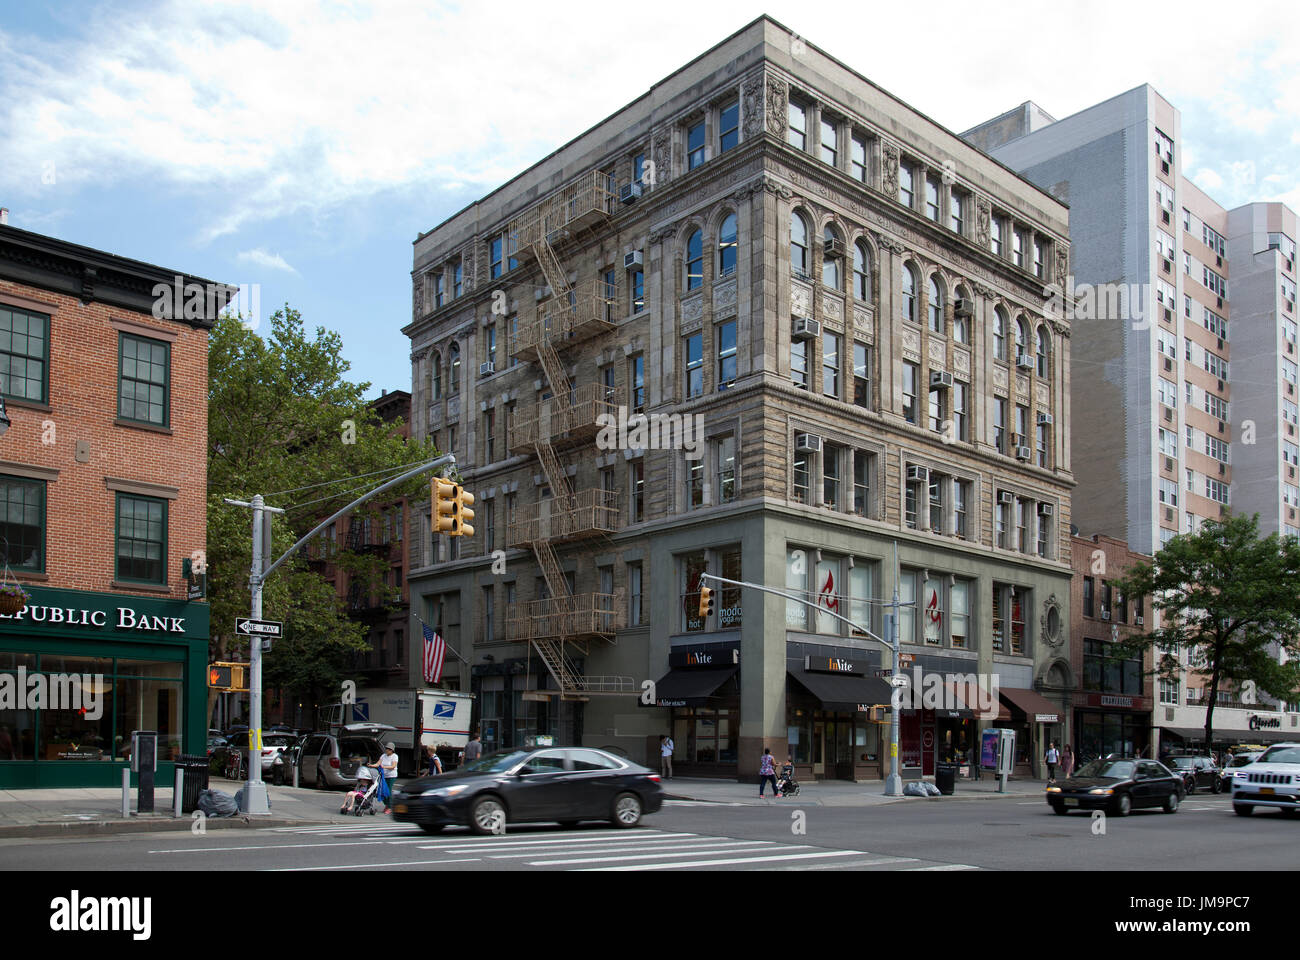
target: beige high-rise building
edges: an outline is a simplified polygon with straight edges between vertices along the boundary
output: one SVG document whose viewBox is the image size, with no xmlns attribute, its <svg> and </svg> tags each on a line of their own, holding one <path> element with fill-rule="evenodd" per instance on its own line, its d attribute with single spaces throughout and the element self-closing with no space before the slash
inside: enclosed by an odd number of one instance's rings
<svg viewBox="0 0 1300 960">
<path fill-rule="evenodd" d="M 887 671 L 884 600 L 900 593 L 906 671 L 999 675 L 998 724 L 1019 726 L 1022 761 L 1040 755 L 1043 737 L 1061 738 L 1062 695 L 1075 684 L 1070 665 L 1070 322 L 1045 316 L 1045 284 L 1068 273 L 1067 209 L 1052 197 L 772 20 L 762 17 L 658 83 L 646 94 L 414 242 L 411 429 L 457 455 L 478 511 L 472 540 L 430 536 L 427 506 L 412 505 L 410 592 L 413 612 L 438 628 L 465 661 L 452 660 L 449 681 L 478 694 L 475 720 L 488 749 L 540 741 L 610 748 L 657 766 L 659 734 L 673 736 L 676 771 L 753 777 L 763 748 L 793 755 L 804 777 L 871 779 L 888 772 Z M 917 776 L 976 743 L 982 721 L 959 699 L 902 715 L 904 771 Z M 698 613 L 701 573 L 766 584 L 816 601 L 815 610 L 749 589 L 721 589 L 713 613 Z"/>
</svg>

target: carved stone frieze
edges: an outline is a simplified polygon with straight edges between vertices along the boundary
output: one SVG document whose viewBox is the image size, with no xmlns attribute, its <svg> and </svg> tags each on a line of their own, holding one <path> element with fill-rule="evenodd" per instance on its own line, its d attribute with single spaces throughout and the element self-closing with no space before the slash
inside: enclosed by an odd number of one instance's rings
<svg viewBox="0 0 1300 960">
<path fill-rule="evenodd" d="M 995 389 L 999 389 L 1005 392 L 1009 387 L 1007 370 L 999 365 L 994 365 L 992 369 L 992 379 Z"/>
<path fill-rule="evenodd" d="M 822 300 L 822 306 L 823 316 L 828 320 L 839 323 L 843 323 L 844 309 L 843 302 L 837 298 L 831 296 L 823 295 Z"/>
<path fill-rule="evenodd" d="M 981 195 L 976 197 L 976 243 L 984 249 L 989 249 L 991 242 L 991 205 L 989 199 Z"/>
<path fill-rule="evenodd" d="M 882 145 L 882 190 L 886 197 L 897 198 L 899 190 L 899 174 L 900 154 L 898 145 L 885 140 Z"/>
<path fill-rule="evenodd" d="M 954 349 L 953 356 L 953 369 L 954 373 L 969 375 L 971 371 L 971 361 L 969 352 L 964 350 Z"/>
<path fill-rule="evenodd" d="M 703 313 L 703 299 L 701 294 L 681 303 L 681 314 L 683 328 L 689 323 L 701 321 Z"/>
<path fill-rule="evenodd" d="M 928 341 L 928 354 L 932 365 L 937 366 L 941 368 L 946 366 L 946 344 L 941 340 L 932 337 Z"/>
<path fill-rule="evenodd" d="M 742 87 L 742 110 L 743 118 L 742 127 L 743 135 L 746 140 L 757 137 L 762 133 L 763 123 L 763 79 L 760 75 L 746 81 Z"/>
<path fill-rule="evenodd" d="M 1039 382 L 1035 384 L 1035 401 L 1040 410 L 1044 411 L 1050 406 L 1050 390 L 1047 384 Z"/>
<path fill-rule="evenodd" d="M 1029 381 L 1027 376 L 1021 375 L 1016 375 L 1016 390 L 1017 398 L 1027 402 L 1029 394 Z"/>
<path fill-rule="evenodd" d="M 767 132 L 783 140 L 789 122 L 788 111 L 788 87 L 786 83 L 774 76 L 766 76 L 765 112 Z"/>
<path fill-rule="evenodd" d="M 904 355 L 910 359 L 919 362 L 921 358 L 920 349 L 920 335 L 918 331 L 908 329 L 903 331 L 902 336 L 902 343 Z"/>
<path fill-rule="evenodd" d="M 812 288 L 799 282 L 791 282 L 791 306 L 792 314 L 796 316 L 812 317 Z"/>
<path fill-rule="evenodd" d="M 1065 248 L 1058 246 L 1056 250 L 1055 263 L 1055 282 L 1062 291 L 1067 288 L 1068 272 L 1068 252 Z"/>
<path fill-rule="evenodd" d="M 854 326 L 857 331 L 874 331 L 874 314 L 871 308 L 863 306 L 855 306 L 853 311 L 854 315 Z"/>
<path fill-rule="evenodd" d="M 723 315 L 735 312 L 737 301 L 738 291 L 736 278 L 713 285 L 713 308 L 716 315 Z"/>
</svg>

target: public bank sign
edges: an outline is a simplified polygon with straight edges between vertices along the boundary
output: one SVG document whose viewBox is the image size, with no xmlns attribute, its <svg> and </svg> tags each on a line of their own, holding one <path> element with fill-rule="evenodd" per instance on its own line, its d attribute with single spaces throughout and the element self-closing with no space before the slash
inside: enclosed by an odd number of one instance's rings
<svg viewBox="0 0 1300 960">
<path fill-rule="evenodd" d="M 80 636 L 90 639 L 140 639 L 144 638 L 207 639 L 209 635 L 209 608 L 207 604 L 127 595 L 26 586 L 31 598 L 23 609 L 12 615 L 0 615 L 0 634 Z"/>
</svg>

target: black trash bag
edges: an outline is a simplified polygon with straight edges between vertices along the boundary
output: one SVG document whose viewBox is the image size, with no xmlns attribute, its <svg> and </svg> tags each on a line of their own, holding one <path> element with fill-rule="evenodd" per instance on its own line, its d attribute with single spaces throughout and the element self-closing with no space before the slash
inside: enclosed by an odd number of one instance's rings
<svg viewBox="0 0 1300 960">
<path fill-rule="evenodd" d="M 903 790 L 903 796 L 927 797 L 928 793 L 925 788 L 926 784 L 920 781 L 913 781 L 905 784 Z"/>
<path fill-rule="evenodd" d="M 198 809 L 207 817 L 230 817 L 238 814 L 239 808 L 235 797 L 221 791 L 210 789 L 201 792 L 197 801 Z"/>
</svg>

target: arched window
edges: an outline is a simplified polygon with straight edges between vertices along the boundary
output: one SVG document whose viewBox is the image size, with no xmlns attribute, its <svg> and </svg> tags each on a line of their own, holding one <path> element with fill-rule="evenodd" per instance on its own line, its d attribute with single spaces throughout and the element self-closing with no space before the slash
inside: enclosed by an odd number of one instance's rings
<svg viewBox="0 0 1300 960">
<path fill-rule="evenodd" d="M 943 334 L 944 309 L 943 288 L 936 277 L 931 277 L 929 284 L 929 302 L 928 306 L 929 318 L 929 325 L 931 332 Z"/>
<path fill-rule="evenodd" d="M 1049 361 L 1050 337 L 1046 325 L 1040 325 L 1037 331 L 1037 376 L 1046 378 L 1049 374 Z"/>
<path fill-rule="evenodd" d="M 718 250 L 718 277 L 724 277 L 736 272 L 738 246 L 737 225 L 737 216 L 733 213 L 726 216 L 721 225 L 719 233 Z"/>
<path fill-rule="evenodd" d="M 791 216 L 790 228 L 791 262 L 792 270 L 798 274 L 807 276 L 809 264 L 808 249 L 808 230 L 806 222 L 801 214 L 795 213 Z"/>
<path fill-rule="evenodd" d="M 686 247 L 686 287 L 688 291 L 701 287 L 703 282 L 703 232 L 697 229 L 689 236 Z"/>
<path fill-rule="evenodd" d="M 827 225 L 824 232 L 822 283 L 838 291 L 841 289 L 841 272 L 840 255 L 836 249 L 842 250 L 842 244 L 833 227 Z"/>
<path fill-rule="evenodd" d="M 902 271 L 902 302 L 904 319 L 914 322 L 919 322 L 917 306 L 917 280 L 914 268 L 909 265 L 904 265 Z"/>
<path fill-rule="evenodd" d="M 1008 318 L 1006 312 L 1000 306 L 995 309 L 995 315 L 993 335 L 993 350 L 995 359 L 1006 361 L 1007 357 L 1007 330 Z"/>
<path fill-rule="evenodd" d="M 442 396 L 442 366 L 441 355 L 436 352 L 432 354 L 431 363 L 431 400 L 434 401 L 440 400 Z"/>
<path fill-rule="evenodd" d="M 449 348 L 449 369 L 450 383 L 449 394 L 453 396 L 458 395 L 460 391 L 460 370 L 461 364 L 459 344 L 453 342 Z"/>
<path fill-rule="evenodd" d="M 970 293 L 963 287 L 958 287 L 955 292 L 953 327 L 953 338 L 956 343 L 969 344 L 970 340 L 969 331 L 971 321 L 965 312 L 971 304 Z"/>
<path fill-rule="evenodd" d="M 871 301 L 871 283 L 869 254 L 865 242 L 859 241 L 855 244 L 854 253 L 854 292 L 857 299 L 866 302 Z"/>
<path fill-rule="evenodd" d="M 1028 336 L 1027 327 L 1024 317 L 1018 317 L 1016 323 L 1015 336 L 1016 358 L 1018 364 L 1020 356 L 1028 354 Z"/>
</svg>

